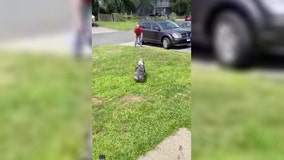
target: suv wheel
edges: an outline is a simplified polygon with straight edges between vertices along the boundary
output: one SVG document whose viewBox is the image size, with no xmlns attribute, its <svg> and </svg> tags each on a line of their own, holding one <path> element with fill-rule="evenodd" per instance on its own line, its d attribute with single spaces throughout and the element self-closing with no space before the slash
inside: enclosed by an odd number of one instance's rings
<svg viewBox="0 0 284 160">
<path fill-rule="evenodd" d="M 162 39 L 163 48 L 165 49 L 169 49 L 171 46 L 171 42 L 168 37 L 166 37 Z"/>
<path fill-rule="evenodd" d="M 250 60 L 252 53 L 252 45 L 251 41 L 252 37 L 250 33 L 248 25 L 237 13 L 233 12 L 222 12 L 217 18 L 213 30 L 213 45 L 215 53 L 219 62 L 226 66 L 238 68 L 241 67 L 245 67 L 249 65 Z"/>
</svg>

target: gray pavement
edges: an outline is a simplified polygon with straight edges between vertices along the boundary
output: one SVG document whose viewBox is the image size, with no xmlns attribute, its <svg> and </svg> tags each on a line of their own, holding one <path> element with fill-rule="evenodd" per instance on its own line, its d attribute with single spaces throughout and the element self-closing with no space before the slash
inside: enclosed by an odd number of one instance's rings
<svg viewBox="0 0 284 160">
<path fill-rule="evenodd" d="M 93 47 L 103 45 L 112 45 L 116 44 L 125 43 L 133 41 L 133 35 L 132 31 L 119 31 L 121 32 L 104 33 L 92 34 L 92 43 Z"/>
<path fill-rule="evenodd" d="M 116 30 L 110 29 L 102 27 L 92 27 L 92 34 L 108 33 L 119 32 Z"/>
</svg>

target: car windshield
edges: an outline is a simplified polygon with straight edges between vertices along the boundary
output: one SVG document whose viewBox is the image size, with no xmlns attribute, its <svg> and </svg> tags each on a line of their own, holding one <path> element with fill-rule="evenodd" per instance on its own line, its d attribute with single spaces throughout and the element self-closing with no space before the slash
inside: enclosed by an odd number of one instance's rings
<svg viewBox="0 0 284 160">
<path fill-rule="evenodd" d="M 191 28 L 191 23 L 189 22 L 187 23 L 185 23 L 184 26 L 186 28 Z"/>
<path fill-rule="evenodd" d="M 159 24 L 163 29 L 164 30 L 169 30 L 177 28 L 180 28 L 176 23 L 168 21 L 161 21 L 163 22 L 158 22 Z"/>
</svg>

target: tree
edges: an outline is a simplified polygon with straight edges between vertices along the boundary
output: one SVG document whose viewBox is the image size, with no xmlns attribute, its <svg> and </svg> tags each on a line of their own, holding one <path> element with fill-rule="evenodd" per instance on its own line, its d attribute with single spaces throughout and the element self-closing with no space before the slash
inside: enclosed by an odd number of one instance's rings
<svg viewBox="0 0 284 160">
<path fill-rule="evenodd" d="M 92 0 L 92 15 L 93 15 L 97 17 L 98 15 L 99 4 L 98 0 Z"/>
<path fill-rule="evenodd" d="M 150 2 L 153 0 L 134 0 L 134 2 L 136 5 L 136 12 L 140 13 L 138 12 L 143 13 L 144 12 L 143 9 L 144 11 L 144 6 L 146 6 L 152 3 Z"/>
<path fill-rule="evenodd" d="M 109 13 L 109 14 L 115 12 L 120 13 L 129 12 L 127 13 L 134 12 L 136 11 L 135 7 L 134 0 L 103 0 L 102 7 L 103 8 Z"/>
<path fill-rule="evenodd" d="M 128 13 L 136 13 L 136 8 L 133 0 L 124 0 L 124 11 Z"/>
<path fill-rule="evenodd" d="M 176 13 L 178 13 L 176 14 L 180 16 L 182 15 L 186 15 L 190 13 L 191 9 L 191 0 L 172 0 L 171 5 L 171 10 Z"/>
</svg>

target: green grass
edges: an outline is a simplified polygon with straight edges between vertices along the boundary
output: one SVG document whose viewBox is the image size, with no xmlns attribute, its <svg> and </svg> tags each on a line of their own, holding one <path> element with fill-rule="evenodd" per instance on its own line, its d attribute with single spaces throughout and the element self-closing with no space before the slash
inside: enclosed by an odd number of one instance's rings
<svg viewBox="0 0 284 160">
<path fill-rule="evenodd" d="M 119 30 L 125 31 L 134 29 L 134 28 L 137 24 L 137 22 L 133 21 L 117 22 L 106 22 L 98 21 L 100 22 L 96 22 L 99 26 L 100 27 L 105 27 L 110 29 Z"/>
<path fill-rule="evenodd" d="M 192 155 L 194 160 L 274 160 L 282 160 L 284 156 L 284 145 L 283 147 L 284 131 L 283 125 L 284 119 L 283 113 L 284 111 L 284 105 L 283 101 L 284 93 L 284 79 L 278 80 L 270 77 L 258 76 L 254 76 L 248 73 L 231 72 L 222 70 L 216 71 L 211 71 L 204 69 L 194 68 L 192 72 L 192 83 L 193 103 L 192 116 L 193 120 L 192 137 Z"/>
<path fill-rule="evenodd" d="M 89 108 L 90 104 L 86 102 L 86 98 L 90 92 L 87 92 L 88 83 L 86 83 L 88 79 L 88 68 L 86 64 L 81 63 L 77 63 L 62 57 L 55 57 L 6 52 L 1 52 L 0 57 L 0 124 L 1 128 L 0 135 L 0 159 L 9 160 L 78 160 L 84 148 L 84 144 L 83 137 L 87 129 L 87 123 L 90 119 Z"/>
<path fill-rule="evenodd" d="M 108 160 L 134 160 L 148 151 L 155 148 L 163 139 L 170 135 L 175 133 L 179 128 L 184 127 L 190 129 L 191 123 L 191 94 L 190 55 L 185 53 L 158 49 L 142 48 L 137 48 L 126 46 L 106 46 L 93 48 L 93 83 L 92 88 L 93 98 L 102 102 L 93 104 L 93 158 L 98 158 L 99 154 L 104 154 Z M 148 76 L 146 83 L 134 83 L 133 76 L 136 62 L 140 57 L 144 59 Z M 125 98 L 126 96 L 136 97 L 137 99 Z M 136 101 L 139 98 L 140 102 Z"/>
</svg>

